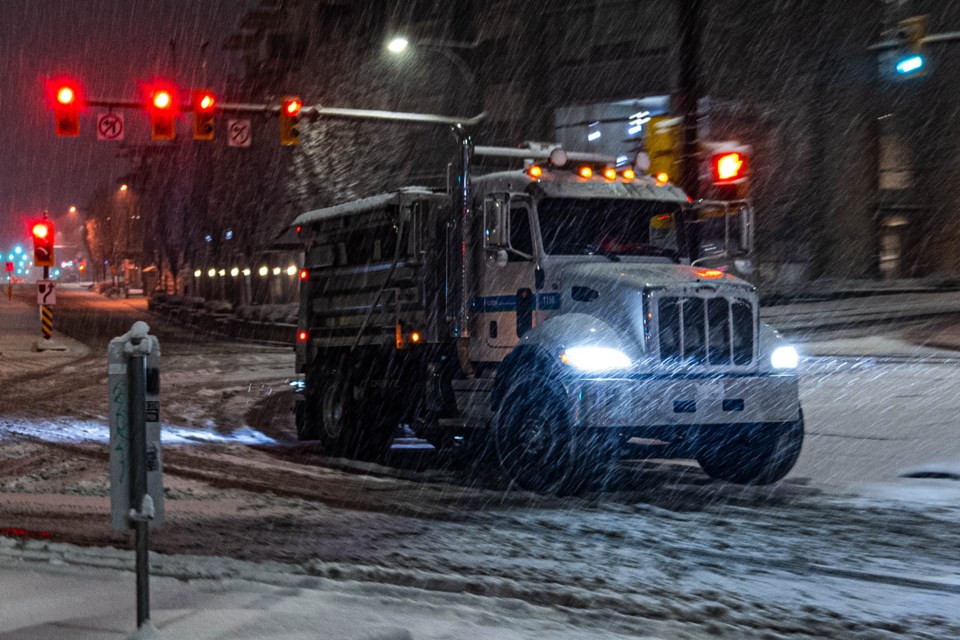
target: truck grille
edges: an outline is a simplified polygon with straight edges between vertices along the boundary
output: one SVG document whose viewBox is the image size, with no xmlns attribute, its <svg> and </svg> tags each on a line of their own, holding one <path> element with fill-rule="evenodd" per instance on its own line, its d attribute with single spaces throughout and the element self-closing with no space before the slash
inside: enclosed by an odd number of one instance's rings
<svg viewBox="0 0 960 640">
<path fill-rule="evenodd" d="M 657 321 L 656 326 L 656 336 L 658 341 L 660 360 L 685 365 L 729 365 L 742 366 L 752 363 L 754 350 L 754 317 L 753 308 L 749 300 L 739 298 L 680 296 L 662 296 L 656 300 Z"/>
</svg>

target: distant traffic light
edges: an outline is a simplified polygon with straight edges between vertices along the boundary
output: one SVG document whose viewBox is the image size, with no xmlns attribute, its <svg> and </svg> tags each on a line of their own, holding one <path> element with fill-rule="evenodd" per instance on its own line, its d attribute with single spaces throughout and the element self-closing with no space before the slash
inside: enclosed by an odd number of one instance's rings
<svg viewBox="0 0 960 640">
<path fill-rule="evenodd" d="M 153 140 L 175 140 L 176 130 L 175 123 L 176 111 L 175 96 L 172 90 L 165 87 L 156 86 L 149 91 L 149 102 L 147 107 L 150 113 L 151 127 L 151 135 Z"/>
<path fill-rule="evenodd" d="M 212 92 L 208 90 L 194 90 L 192 106 L 193 112 L 193 138 L 196 140 L 213 140 L 215 135 L 215 128 L 214 117 L 216 105 L 216 99 Z"/>
<path fill-rule="evenodd" d="M 300 142 L 300 133 L 299 129 L 300 113 L 303 105 L 302 101 L 299 97 L 285 96 L 281 101 L 279 117 L 280 135 L 280 144 L 286 146 L 298 145 Z"/>
<path fill-rule="evenodd" d="M 79 135 L 80 123 L 79 112 L 80 104 L 78 84 L 72 82 L 63 82 L 55 85 L 53 89 L 56 136 L 74 137 Z"/>
<path fill-rule="evenodd" d="M 904 19 L 899 24 L 896 39 L 898 43 L 897 53 L 894 57 L 895 65 L 895 70 L 901 77 L 913 77 L 923 75 L 926 69 L 925 51 L 923 45 L 923 40 L 926 35 L 926 23 L 927 17 L 923 15 Z"/>
<path fill-rule="evenodd" d="M 32 233 L 34 245 L 34 266 L 50 267 L 54 265 L 54 227 L 51 221 L 43 219 L 35 222 L 32 227 Z"/>
</svg>

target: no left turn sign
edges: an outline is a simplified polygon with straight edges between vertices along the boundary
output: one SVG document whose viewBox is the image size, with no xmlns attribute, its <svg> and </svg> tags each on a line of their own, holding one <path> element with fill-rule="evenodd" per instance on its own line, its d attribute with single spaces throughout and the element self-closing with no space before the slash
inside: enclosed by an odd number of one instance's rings
<svg viewBox="0 0 960 640">
<path fill-rule="evenodd" d="M 233 147 L 250 147 L 252 138 L 251 120 L 247 119 L 229 119 L 227 135 L 228 146 Z"/>
<path fill-rule="evenodd" d="M 97 121 L 97 134 L 98 140 L 111 141 L 118 141 L 124 139 L 124 119 L 122 114 L 110 112 L 99 115 Z"/>
</svg>

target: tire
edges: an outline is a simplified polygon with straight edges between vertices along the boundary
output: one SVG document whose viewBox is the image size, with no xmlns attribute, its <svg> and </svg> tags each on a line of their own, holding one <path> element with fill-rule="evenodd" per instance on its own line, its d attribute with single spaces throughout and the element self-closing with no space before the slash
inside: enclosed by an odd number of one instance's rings
<svg viewBox="0 0 960 640">
<path fill-rule="evenodd" d="M 792 470 L 800 454 L 804 433 L 803 414 L 796 422 L 780 423 L 764 423 L 739 426 L 732 432 L 720 426 L 716 432 L 706 431 L 699 439 L 697 460 L 706 474 L 713 478 L 739 484 L 767 485 L 780 481 Z"/>
<path fill-rule="evenodd" d="M 517 487 L 534 492 L 566 495 L 593 488 L 597 480 L 604 475 L 610 460 L 606 453 L 608 448 L 597 446 L 598 441 L 607 440 L 600 432 L 578 431 L 573 424 L 568 401 L 558 381 L 526 382 L 514 378 L 505 392 L 491 427 L 492 448 L 501 469 Z"/>
<path fill-rule="evenodd" d="M 383 461 L 388 453 L 396 424 L 389 419 L 393 414 L 387 403 L 380 402 L 353 382 L 348 371 L 342 374 L 328 378 L 320 393 L 318 437 L 326 455 L 377 462 Z"/>
</svg>

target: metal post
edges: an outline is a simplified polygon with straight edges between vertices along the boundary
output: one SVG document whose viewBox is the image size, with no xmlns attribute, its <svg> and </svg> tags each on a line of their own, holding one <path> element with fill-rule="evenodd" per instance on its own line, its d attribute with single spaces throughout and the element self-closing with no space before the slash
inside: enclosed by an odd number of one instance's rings
<svg viewBox="0 0 960 640">
<path fill-rule="evenodd" d="M 458 307 L 456 332 L 459 339 L 469 338 L 470 334 L 469 318 L 470 300 L 472 289 L 471 230 L 470 207 L 471 203 L 470 180 L 470 165 L 473 148 L 473 142 L 469 133 L 461 126 L 457 131 L 460 145 L 460 161 L 456 199 L 457 223 L 459 230 L 458 236 L 461 274 L 459 307 Z"/>
<path fill-rule="evenodd" d="M 699 197 L 698 140 L 698 110 L 699 91 L 698 68 L 701 33 L 702 0 L 679 0 L 679 48 L 680 64 L 677 97 L 677 108 L 683 120 L 682 143 L 681 185 L 688 195 L 696 201 Z"/>
<path fill-rule="evenodd" d="M 135 354 L 130 356 L 128 365 L 130 434 L 131 507 L 138 511 L 142 511 L 145 497 L 147 493 L 146 426 L 146 392 L 147 388 L 146 359 L 144 355 Z M 135 531 L 137 610 L 137 626 L 138 630 L 149 618 L 149 574 L 148 541 L 149 520 L 140 516 L 132 523 Z M 139 340 L 134 340 L 134 345 L 139 344 Z"/>
<path fill-rule="evenodd" d="M 49 341 L 52 336 L 53 319 L 52 314 L 52 309 L 44 305 L 40 305 L 41 335 L 45 341 Z M 49 266 L 43 266 L 43 281 L 49 281 Z"/>
</svg>

